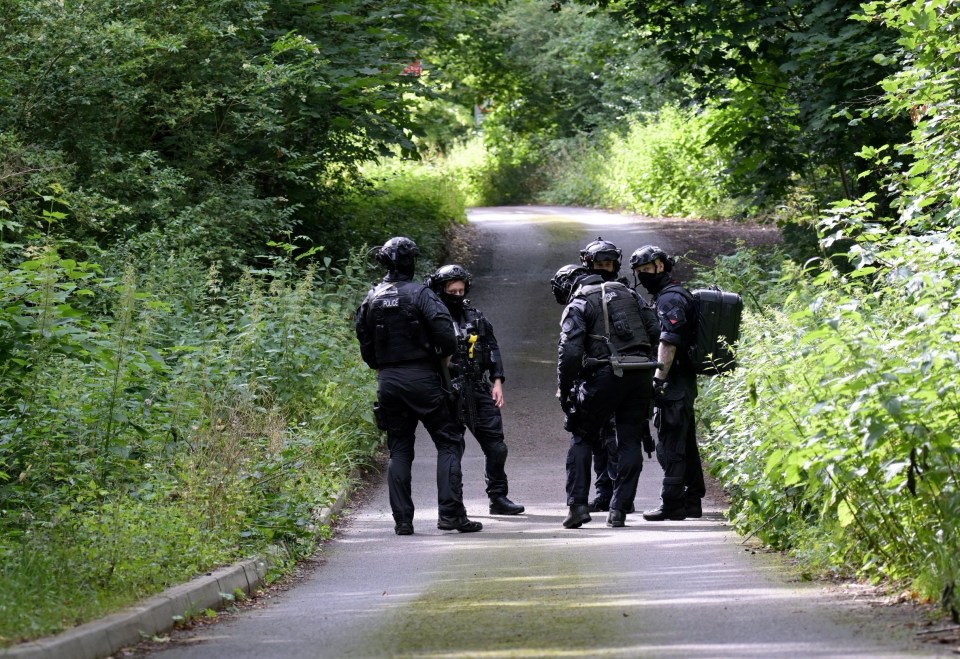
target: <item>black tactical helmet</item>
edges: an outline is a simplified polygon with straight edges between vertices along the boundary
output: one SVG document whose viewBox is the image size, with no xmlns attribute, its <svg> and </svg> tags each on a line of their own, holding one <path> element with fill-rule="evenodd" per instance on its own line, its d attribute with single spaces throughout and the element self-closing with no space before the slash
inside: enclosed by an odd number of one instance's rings
<svg viewBox="0 0 960 659">
<path fill-rule="evenodd" d="M 599 237 L 596 240 L 588 244 L 580 253 L 581 259 L 581 263 L 589 269 L 593 270 L 593 263 L 597 261 L 611 261 L 615 262 L 615 272 L 619 271 L 621 263 L 622 251 L 612 243 Z"/>
<path fill-rule="evenodd" d="M 377 251 L 376 258 L 378 262 L 389 270 L 407 272 L 412 274 L 416 259 L 419 255 L 419 249 L 414 241 L 406 237 L 393 237 L 385 242 Z"/>
<path fill-rule="evenodd" d="M 654 262 L 655 260 L 660 259 L 664 265 L 664 271 L 670 273 L 674 264 L 674 259 L 670 258 L 662 249 L 654 245 L 646 245 L 634 251 L 630 258 L 630 264 L 631 270 L 635 270 L 639 266 Z"/>
<path fill-rule="evenodd" d="M 589 273 L 588 269 L 582 265 L 578 264 L 569 264 L 561 267 L 550 281 L 552 290 L 556 300 L 560 304 L 566 305 L 569 301 L 573 285 L 578 278 Z"/>
<path fill-rule="evenodd" d="M 438 294 L 443 293 L 446 284 L 451 281 L 460 280 L 464 282 L 465 288 L 464 295 L 468 295 L 471 287 L 472 279 L 471 275 L 463 266 L 456 264 L 450 264 L 441 267 L 434 273 L 429 276 L 427 283 L 434 292 Z"/>
</svg>

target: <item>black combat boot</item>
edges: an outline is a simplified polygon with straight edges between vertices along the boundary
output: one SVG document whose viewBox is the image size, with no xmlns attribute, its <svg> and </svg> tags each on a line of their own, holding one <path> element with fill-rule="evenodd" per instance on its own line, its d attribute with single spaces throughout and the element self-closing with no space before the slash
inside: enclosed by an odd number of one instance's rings
<svg viewBox="0 0 960 659">
<path fill-rule="evenodd" d="M 700 498 L 685 498 L 684 502 L 685 506 L 685 515 L 689 518 L 702 518 L 702 506 Z"/>
<path fill-rule="evenodd" d="M 492 497 L 490 500 L 489 510 L 490 514 L 499 515 L 516 515 L 524 512 L 524 506 L 512 502 L 506 495 Z"/>
<path fill-rule="evenodd" d="M 466 515 L 454 517 L 448 517 L 440 516 L 438 520 L 437 528 L 441 530 L 456 530 L 461 533 L 467 533 L 480 531 L 483 523 L 469 520 Z"/>
<path fill-rule="evenodd" d="M 610 509 L 606 523 L 608 527 L 616 528 L 625 527 L 625 512 L 614 509 Z"/>
<path fill-rule="evenodd" d="M 569 505 L 569 512 L 567 516 L 563 521 L 563 526 L 569 529 L 578 528 L 583 524 L 592 520 L 590 514 L 589 505 L 585 504 Z"/>
<path fill-rule="evenodd" d="M 643 512 L 642 516 L 645 520 L 652 521 L 677 520 L 682 520 L 686 518 L 685 510 L 681 503 L 678 507 L 675 503 L 673 505 L 661 503 L 659 507 L 655 509 Z"/>
<path fill-rule="evenodd" d="M 605 512 L 609 510 L 610 504 L 610 498 L 606 497 L 598 496 L 589 502 L 589 512 Z"/>
<path fill-rule="evenodd" d="M 412 535 L 414 532 L 414 530 L 412 522 L 397 522 L 395 526 L 395 533 L 398 535 Z"/>
</svg>

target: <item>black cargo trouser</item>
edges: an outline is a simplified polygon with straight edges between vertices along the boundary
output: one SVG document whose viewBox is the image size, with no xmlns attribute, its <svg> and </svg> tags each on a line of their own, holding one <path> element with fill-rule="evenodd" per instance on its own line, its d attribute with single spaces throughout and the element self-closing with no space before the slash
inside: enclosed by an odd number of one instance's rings
<svg viewBox="0 0 960 659">
<path fill-rule="evenodd" d="M 428 367 L 418 366 L 382 368 L 378 374 L 378 401 L 387 426 L 387 441 L 389 452 L 388 471 L 388 484 L 390 503 L 395 521 L 413 521 L 414 505 L 411 492 L 411 470 L 414 457 L 415 432 L 418 421 L 423 423 L 437 449 L 437 471 L 438 507 L 440 516 L 453 517 L 465 515 L 463 502 L 461 461 L 464 445 L 462 432 L 447 405 L 438 373 Z"/>
<path fill-rule="evenodd" d="M 614 483 L 617 472 L 617 440 L 614 420 L 610 419 L 602 428 L 600 441 L 593 448 L 594 471 L 596 475 L 595 488 L 597 498 L 609 501 L 612 496 Z"/>
<path fill-rule="evenodd" d="M 465 418 L 467 427 L 477 440 L 485 457 L 485 471 L 486 493 L 490 499 L 508 494 L 508 484 L 505 466 L 508 453 L 508 448 L 505 442 L 501 412 L 496 406 L 492 398 L 490 390 L 482 384 L 473 384 L 473 394 L 476 411 L 475 419 L 472 423 Z"/>
<path fill-rule="evenodd" d="M 566 492 L 568 505 L 587 504 L 590 488 L 592 451 L 601 442 L 602 428 L 613 416 L 616 426 L 618 466 L 612 494 L 611 509 L 626 511 L 635 497 L 643 460 L 641 424 L 645 424 L 652 388 L 652 370 L 624 371 L 621 377 L 614 375 L 611 368 L 603 367 L 590 374 L 577 390 L 577 404 L 580 410 L 576 426 L 571 434 L 566 464 L 567 474 Z"/>
<path fill-rule="evenodd" d="M 668 511 L 684 508 L 686 500 L 699 502 L 705 493 L 704 479 L 696 437 L 696 429 L 693 400 L 685 397 L 676 401 L 662 401 L 655 409 L 654 420 L 658 433 L 658 440 L 656 448 L 658 461 L 664 472 L 664 477 L 661 493 L 664 509 Z"/>
</svg>

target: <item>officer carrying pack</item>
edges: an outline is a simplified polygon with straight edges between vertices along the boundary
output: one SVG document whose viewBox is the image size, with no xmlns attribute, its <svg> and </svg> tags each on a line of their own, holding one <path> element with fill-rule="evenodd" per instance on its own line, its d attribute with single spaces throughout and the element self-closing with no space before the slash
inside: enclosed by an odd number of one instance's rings
<svg viewBox="0 0 960 659">
<path fill-rule="evenodd" d="M 656 295 L 672 288 L 689 300 L 696 311 L 696 323 L 689 336 L 689 344 L 684 361 L 695 374 L 714 375 L 729 371 L 737 367 L 735 345 L 739 339 L 743 305 L 741 296 L 735 293 L 724 291 L 714 286 L 689 292 L 678 283 L 668 278 L 675 261 L 656 245 L 647 245 L 636 250 L 631 256 L 630 264 L 639 283 Z M 646 271 L 640 273 L 637 268 L 659 261 L 663 266 L 659 272 Z"/>
</svg>

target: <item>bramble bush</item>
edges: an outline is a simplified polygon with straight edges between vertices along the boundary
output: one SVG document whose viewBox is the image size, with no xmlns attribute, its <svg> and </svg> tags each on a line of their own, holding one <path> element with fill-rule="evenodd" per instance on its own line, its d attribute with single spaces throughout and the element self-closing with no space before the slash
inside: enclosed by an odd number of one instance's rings
<svg viewBox="0 0 960 659">
<path fill-rule="evenodd" d="M 739 348 L 740 369 L 708 382 L 699 401 L 706 458 L 733 498 L 730 516 L 737 528 L 777 548 L 788 549 L 811 566 L 908 584 L 924 597 L 942 604 L 956 619 L 960 601 L 956 585 L 960 558 L 960 452 L 955 439 L 960 429 L 960 350 L 958 291 L 960 276 L 960 230 L 893 238 L 845 275 L 826 265 L 812 276 L 787 260 L 738 256 L 701 275 L 703 279 L 732 282 L 750 268 L 767 273 L 764 297 L 748 301 Z"/>
</svg>

